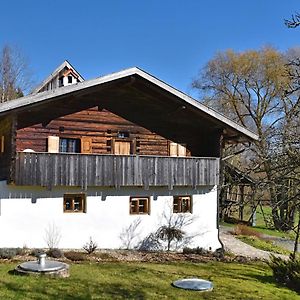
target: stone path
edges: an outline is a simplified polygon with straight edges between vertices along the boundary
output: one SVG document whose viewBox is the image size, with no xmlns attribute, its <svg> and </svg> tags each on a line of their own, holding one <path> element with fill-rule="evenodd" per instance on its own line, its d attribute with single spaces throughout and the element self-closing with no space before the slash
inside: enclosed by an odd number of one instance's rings
<svg viewBox="0 0 300 300">
<path fill-rule="evenodd" d="M 270 255 L 273 254 L 280 257 L 287 259 L 288 257 L 289 256 L 279 254 L 275 254 L 270 252 L 258 249 L 243 242 L 238 239 L 233 235 L 231 234 L 230 229 L 221 226 L 220 229 L 220 238 L 221 240 L 224 245 L 225 251 L 233 253 L 233 254 L 243 256 L 254 259 L 258 259 L 269 260 Z"/>
</svg>

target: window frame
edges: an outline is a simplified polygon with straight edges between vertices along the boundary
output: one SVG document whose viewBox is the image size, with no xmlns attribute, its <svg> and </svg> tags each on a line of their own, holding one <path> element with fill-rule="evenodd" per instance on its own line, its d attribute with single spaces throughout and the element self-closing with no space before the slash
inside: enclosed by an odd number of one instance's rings
<svg viewBox="0 0 300 300">
<path fill-rule="evenodd" d="M 86 194 L 84 193 L 65 193 L 63 199 L 63 212 L 66 213 L 86 213 Z M 77 210 L 75 208 L 75 202 L 76 198 L 80 198 L 81 204 L 81 209 Z M 66 203 L 68 199 L 71 199 L 72 203 L 71 204 L 71 209 L 67 209 L 66 207 Z"/>
<path fill-rule="evenodd" d="M 173 213 L 188 213 L 192 214 L 193 212 L 193 200 L 191 195 L 181 195 L 177 196 L 173 196 Z M 183 209 L 184 205 L 183 204 L 183 200 L 188 200 L 188 207 L 187 209 Z M 175 209 L 175 204 L 178 207 L 176 208 Z"/>
<path fill-rule="evenodd" d="M 150 197 L 151 196 L 131 196 L 129 200 L 129 214 L 132 215 L 150 215 L 151 209 L 150 202 L 151 204 Z M 147 203 L 146 211 L 140 212 L 139 209 L 140 205 L 140 201 L 145 201 L 146 199 Z M 132 205 L 133 201 L 138 203 L 133 207 L 138 208 L 138 210 L 133 211 L 132 209 Z"/>
</svg>

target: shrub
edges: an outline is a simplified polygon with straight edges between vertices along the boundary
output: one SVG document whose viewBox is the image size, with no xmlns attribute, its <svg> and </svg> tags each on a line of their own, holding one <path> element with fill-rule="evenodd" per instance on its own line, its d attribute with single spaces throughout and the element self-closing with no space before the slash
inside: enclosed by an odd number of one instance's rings
<svg viewBox="0 0 300 300">
<path fill-rule="evenodd" d="M 34 248 L 36 249 L 32 249 L 31 253 L 29 254 L 33 256 L 38 256 L 38 255 L 46 252 L 44 250 L 39 248 Z"/>
<path fill-rule="evenodd" d="M 18 249 L 21 249 L 19 248 L 0 248 L 0 258 L 5 259 L 11 259 L 17 255 L 19 254 L 19 253 Z"/>
<path fill-rule="evenodd" d="M 64 255 L 63 251 L 59 250 L 61 249 L 55 248 L 54 249 L 50 249 L 47 251 L 47 255 L 50 257 L 55 258 L 60 258 L 64 257 Z"/>
<path fill-rule="evenodd" d="M 66 258 L 72 261 L 84 261 L 86 258 L 85 254 L 80 252 L 72 251 L 67 251 L 69 252 L 65 252 L 64 255 Z"/>
<path fill-rule="evenodd" d="M 242 224 L 235 225 L 233 233 L 236 235 L 241 235 L 250 236 L 261 237 L 261 233 L 259 232 L 258 232 L 252 228 Z"/>
<path fill-rule="evenodd" d="M 289 258 L 288 260 L 285 260 L 279 257 L 276 257 L 272 255 L 268 264 L 272 270 L 273 271 L 273 275 L 276 281 L 287 286 L 288 287 L 297 291 L 298 292 L 300 292 L 300 260 L 298 259 L 293 259 Z"/>
<path fill-rule="evenodd" d="M 97 243 L 92 240 L 92 238 L 91 236 L 89 242 L 86 243 L 83 247 L 83 248 L 88 254 L 92 254 L 97 248 L 98 247 Z"/>
<path fill-rule="evenodd" d="M 186 247 L 184 248 L 183 249 L 183 254 L 194 254 L 201 255 L 205 256 L 213 254 L 212 253 L 212 252 L 203 248 L 199 247 L 195 248 L 190 248 Z"/>
</svg>

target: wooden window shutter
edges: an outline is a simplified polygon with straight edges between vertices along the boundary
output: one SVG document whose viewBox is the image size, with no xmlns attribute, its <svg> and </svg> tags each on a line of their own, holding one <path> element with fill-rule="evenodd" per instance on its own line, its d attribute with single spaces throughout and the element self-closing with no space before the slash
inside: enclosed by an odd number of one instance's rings
<svg viewBox="0 0 300 300">
<path fill-rule="evenodd" d="M 177 156 L 177 143 L 171 142 L 170 141 L 169 148 L 169 155 L 172 156 Z"/>
<path fill-rule="evenodd" d="M 174 142 L 170 142 L 169 145 L 169 155 L 172 156 L 186 156 L 187 153 L 186 146 L 185 144 L 179 144 Z"/>
<path fill-rule="evenodd" d="M 178 145 L 177 151 L 177 155 L 180 156 L 186 156 L 186 145 L 182 144 L 178 144 L 177 147 Z"/>
<path fill-rule="evenodd" d="M 59 137 L 55 136 L 48 136 L 48 152 L 51 153 L 59 153 Z"/>
<path fill-rule="evenodd" d="M 81 153 L 89 154 L 92 153 L 92 138 L 90 137 L 82 137 L 81 140 Z"/>
<path fill-rule="evenodd" d="M 131 151 L 130 152 L 131 146 L 131 142 L 129 141 L 115 141 L 114 144 L 114 154 L 119 155 L 130 155 Z"/>
</svg>

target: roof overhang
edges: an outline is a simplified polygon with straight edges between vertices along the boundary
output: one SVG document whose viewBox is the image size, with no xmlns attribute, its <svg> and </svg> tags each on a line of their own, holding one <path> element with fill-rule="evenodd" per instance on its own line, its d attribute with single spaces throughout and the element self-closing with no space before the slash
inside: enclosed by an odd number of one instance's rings
<svg viewBox="0 0 300 300">
<path fill-rule="evenodd" d="M 222 129 L 224 134 L 228 140 L 234 140 L 239 142 L 250 141 L 259 139 L 255 133 L 236 123 L 219 113 L 169 85 L 146 72 L 135 67 L 94 79 L 81 82 L 69 86 L 58 88 L 53 90 L 30 95 L 0 104 L 0 117 L 13 113 L 19 114 L 23 114 L 46 105 L 52 104 L 63 99 L 81 98 L 92 99 L 92 101 L 89 105 L 101 105 L 97 99 L 101 94 L 102 98 L 113 99 L 113 97 L 122 98 L 121 90 L 116 94 L 118 87 L 122 87 L 122 94 L 128 94 L 124 87 L 134 86 L 135 90 L 131 87 L 130 97 L 128 96 L 128 103 L 131 103 L 129 97 L 134 98 L 140 91 L 140 89 L 144 89 L 145 96 L 148 92 L 153 92 L 152 100 L 153 104 L 159 97 L 156 95 L 163 95 L 164 102 L 156 102 L 156 106 L 161 105 L 163 110 L 163 106 L 169 104 L 175 108 L 173 112 L 180 110 L 187 112 L 194 115 L 193 122 L 198 122 L 197 115 L 199 116 L 199 123 L 201 118 L 216 125 L 220 129 Z M 140 95 L 135 98 L 135 104 L 142 105 L 142 98 Z M 188 115 L 184 113 L 183 117 L 189 119 Z M 104 94 L 103 90 L 110 91 Z M 168 117 L 168 112 L 165 112 L 165 116 Z M 135 107 L 130 107 L 131 112 Z M 123 104 L 119 100 L 118 105 Z M 164 101 L 167 99 L 171 101 Z"/>
</svg>

